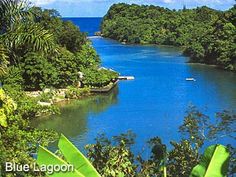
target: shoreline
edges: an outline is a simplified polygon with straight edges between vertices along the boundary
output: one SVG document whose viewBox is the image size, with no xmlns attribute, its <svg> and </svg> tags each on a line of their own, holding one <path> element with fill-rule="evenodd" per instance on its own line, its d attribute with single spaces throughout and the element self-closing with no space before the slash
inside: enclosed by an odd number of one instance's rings
<svg viewBox="0 0 236 177">
<path fill-rule="evenodd" d="M 198 63 L 196 62 L 186 62 L 186 64 L 191 65 L 196 65 L 207 66 L 212 67 L 223 70 L 225 69 L 221 68 L 218 66 L 214 64 Z M 227 71 L 226 69 L 225 71 Z"/>
<path fill-rule="evenodd" d="M 45 106 L 51 107 L 49 106 L 57 105 L 61 103 L 64 103 L 69 102 L 73 100 L 77 100 L 86 98 L 99 94 L 104 94 L 108 93 L 115 87 L 116 87 L 119 81 L 119 79 L 118 79 L 114 82 L 112 82 L 106 86 L 101 88 L 89 88 L 89 92 L 83 93 L 80 95 L 79 96 L 75 94 L 74 93 L 72 97 L 68 97 L 67 94 L 68 90 L 69 92 L 69 88 L 65 89 L 47 89 L 40 91 L 24 91 L 26 95 L 32 98 L 39 98 L 37 104 L 43 106 L 47 107 Z M 44 101 L 40 100 L 40 96 L 43 94 L 52 94 L 51 98 L 50 98 L 46 101 Z M 82 88 L 74 88 L 80 90 L 84 89 Z"/>
</svg>

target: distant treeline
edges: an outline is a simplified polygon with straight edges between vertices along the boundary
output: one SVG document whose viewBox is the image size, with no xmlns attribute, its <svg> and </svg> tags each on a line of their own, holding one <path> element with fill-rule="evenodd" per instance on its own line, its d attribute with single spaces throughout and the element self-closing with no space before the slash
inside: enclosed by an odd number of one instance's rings
<svg viewBox="0 0 236 177">
<path fill-rule="evenodd" d="M 191 58 L 191 62 L 197 62 L 217 65 L 222 68 L 233 71 L 236 71 L 236 5 L 228 10 L 226 11 L 220 11 L 209 8 L 205 6 L 194 9 L 188 9 L 184 8 L 180 10 L 172 10 L 152 5 L 150 6 L 144 5 L 140 6 L 135 4 L 129 5 L 124 3 L 120 3 L 112 6 L 104 17 L 101 25 L 103 36 L 118 40 L 122 42 L 141 44 L 156 44 L 167 45 L 182 46 L 184 53 Z"/>
</svg>

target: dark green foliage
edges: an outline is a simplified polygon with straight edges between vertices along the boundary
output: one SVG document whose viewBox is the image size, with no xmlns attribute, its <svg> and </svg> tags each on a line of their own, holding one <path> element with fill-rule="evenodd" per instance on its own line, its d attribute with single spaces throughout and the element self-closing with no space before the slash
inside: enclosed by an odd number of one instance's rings
<svg viewBox="0 0 236 177">
<path fill-rule="evenodd" d="M 99 57 L 95 50 L 94 49 L 89 42 L 85 44 L 86 45 L 81 46 L 81 50 L 80 51 L 75 53 L 76 57 L 76 61 L 80 68 L 82 71 L 82 69 L 95 68 L 99 67 L 100 62 L 101 62 Z"/>
<path fill-rule="evenodd" d="M 112 6 L 104 18 L 101 26 L 103 35 L 106 37 L 112 38 L 122 42 L 146 44 L 159 44 L 180 46 L 184 46 L 184 54 L 190 56 L 192 62 L 198 62 L 217 65 L 227 70 L 236 71 L 236 57 L 235 53 L 236 49 L 236 27 L 235 18 L 236 8 L 235 6 L 227 11 L 218 11 L 205 6 L 194 9 L 172 10 L 159 7 L 142 5 L 142 6 L 133 4 L 131 5 L 120 3 Z"/>
<path fill-rule="evenodd" d="M 8 72 L 3 79 L 3 84 L 9 85 L 10 84 L 17 86 L 22 86 L 24 82 L 24 80 L 22 76 L 22 70 L 21 68 L 12 66 L 13 67 L 9 67 L 8 70 Z"/>
<path fill-rule="evenodd" d="M 84 96 L 89 95 L 90 91 L 90 89 L 86 87 L 82 88 L 78 88 L 70 86 L 71 87 L 67 87 L 66 96 L 64 97 L 72 99 L 82 98 L 80 97 Z"/>
<path fill-rule="evenodd" d="M 22 63 L 21 65 L 21 69 L 22 67 L 23 71 L 22 75 L 24 79 L 24 83 L 23 85 L 26 91 L 27 90 L 40 90 L 46 87 L 47 86 L 51 86 L 56 85 L 55 81 L 57 80 L 57 71 L 55 67 L 50 63 L 47 60 L 42 54 L 36 53 L 28 53 L 24 58 Z"/>
<path fill-rule="evenodd" d="M 118 76 L 118 74 L 116 72 L 105 69 L 101 69 L 99 70 L 95 69 L 92 69 L 88 70 L 83 70 L 85 77 L 83 80 L 84 85 L 94 87 L 103 87 L 108 85 L 111 81 L 116 79 Z"/>
<path fill-rule="evenodd" d="M 231 177 L 235 177 L 234 176 L 236 173 L 236 148 L 234 146 L 230 145 L 228 145 L 227 148 L 228 149 L 230 153 L 229 168 L 227 176 Z"/>
<path fill-rule="evenodd" d="M 86 36 L 85 34 L 80 32 L 78 27 L 75 26 L 72 22 L 68 21 L 64 22 L 63 21 L 62 29 L 58 37 L 59 43 L 61 45 L 65 47 L 70 51 L 73 52 L 75 52 L 79 51 L 79 50 L 84 43 L 85 45 L 86 40 Z"/>
<path fill-rule="evenodd" d="M 236 122 L 236 116 L 233 112 L 227 111 L 222 111 L 224 112 L 216 113 L 216 119 L 214 123 L 215 124 L 210 125 L 210 130 L 208 134 L 208 136 L 210 139 L 217 140 L 223 137 L 228 136 L 234 139 L 236 139 L 235 135 L 230 134 L 233 132 L 235 132 Z"/>
<path fill-rule="evenodd" d="M 30 12 L 34 14 L 35 18 L 34 17 L 35 22 L 40 24 L 46 29 L 53 33 L 56 39 L 58 44 L 63 47 L 65 47 L 71 52 L 76 52 L 81 49 L 82 45 L 86 43 L 87 39 L 86 38 L 86 34 L 81 32 L 80 32 L 79 28 L 69 21 L 62 21 L 60 17 L 60 15 L 56 10 L 52 9 L 48 9 L 42 10 L 42 8 L 38 7 L 31 7 Z"/>
<path fill-rule="evenodd" d="M 4 46 L 4 45 L 0 43 L 0 79 L 1 79 L 6 75 L 8 70 L 7 66 L 8 64 L 8 60 L 9 58 L 7 54 L 8 54 L 8 52 L 6 48 L 6 46 Z"/>
<path fill-rule="evenodd" d="M 5 162 L 12 162 L 23 165 L 30 164 L 33 168 L 34 158 L 38 145 L 46 146 L 57 139 L 55 132 L 44 130 L 39 130 L 32 127 L 29 121 L 40 115 L 58 113 L 58 109 L 54 106 L 43 106 L 38 103 L 40 101 L 52 101 L 53 97 L 53 93 L 44 92 L 36 98 L 32 97 L 36 92 L 36 97 L 39 93 L 39 90 L 46 88 L 65 88 L 71 86 L 66 96 L 70 97 L 74 96 L 79 97 L 83 94 L 89 94 L 90 89 L 86 88 L 77 88 L 71 87 L 82 85 L 82 79 L 90 81 L 85 85 L 89 86 L 109 84 L 116 74 L 110 71 L 100 71 L 100 60 L 98 56 L 87 40 L 86 35 L 79 30 L 72 22 L 63 22 L 56 10 L 43 10 L 37 7 L 28 8 L 27 1 L 15 0 L 1 0 L 0 5 L 0 77 L 4 91 L 0 89 L 0 176 L 15 176 L 19 177 L 32 176 L 45 176 L 45 174 L 40 172 L 34 172 L 32 168 L 29 173 L 23 172 L 11 172 L 6 175 L 5 168 Z M 102 79 L 98 81 L 94 78 L 96 80 L 87 79 L 85 75 L 81 71 L 86 69 L 86 72 L 97 72 Z M 120 149 L 124 149 L 122 144 Z"/>
<path fill-rule="evenodd" d="M 138 171 L 138 176 L 163 176 L 164 170 L 165 167 L 166 169 L 167 155 L 167 150 L 166 145 L 162 143 L 161 139 L 158 137 L 154 137 L 148 141 L 148 144 L 151 150 L 151 154 L 149 159 L 147 160 L 143 159 L 141 155 L 137 157 L 138 162 L 140 165 L 140 171 Z"/>
<path fill-rule="evenodd" d="M 130 149 L 134 141 L 134 136 L 132 133 L 128 133 L 127 136 L 125 134 L 120 137 L 114 137 L 113 141 L 111 141 L 104 136 L 105 135 L 100 135 L 96 140 L 96 144 L 91 145 L 87 145 L 86 148 L 88 151 L 88 157 L 94 166 L 102 176 L 106 177 L 127 176 L 134 176 L 135 174 L 136 166 L 134 163 L 134 156 Z"/>
<path fill-rule="evenodd" d="M 193 148 L 190 141 L 188 140 L 182 140 L 182 141 L 178 143 L 176 142 L 171 142 L 171 144 L 173 147 L 173 148 L 168 154 L 167 170 L 168 176 L 174 177 L 177 176 L 185 177 L 189 177 L 193 167 L 199 162 L 199 154 L 198 149 Z"/>
<path fill-rule="evenodd" d="M 56 83 L 53 85 L 60 88 L 64 88 L 69 85 L 71 85 L 77 82 L 79 78 L 78 79 L 78 74 L 79 70 L 76 59 L 74 54 L 64 48 L 60 48 L 59 51 L 59 53 L 54 57 L 52 57 L 51 61 L 54 69 L 57 74 Z"/>
</svg>

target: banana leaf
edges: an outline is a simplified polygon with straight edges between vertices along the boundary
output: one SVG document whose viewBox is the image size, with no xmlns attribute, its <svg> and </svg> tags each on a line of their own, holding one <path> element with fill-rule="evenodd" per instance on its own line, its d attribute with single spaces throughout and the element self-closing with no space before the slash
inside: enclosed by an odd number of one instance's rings
<svg viewBox="0 0 236 177">
<path fill-rule="evenodd" d="M 67 165 L 69 164 L 54 154 L 43 147 L 40 146 L 39 149 L 37 157 L 37 164 L 41 167 L 47 165 Z M 47 176 L 54 177 L 86 177 L 75 169 L 73 171 L 61 172 L 56 172 L 51 174 L 47 173 Z"/>
<path fill-rule="evenodd" d="M 226 177 L 228 168 L 229 158 L 230 155 L 229 152 L 225 146 L 221 145 L 214 145 L 210 146 L 206 149 L 202 158 L 199 164 L 193 168 L 192 173 L 191 171 L 190 177 Z"/>
<path fill-rule="evenodd" d="M 58 145 L 59 148 L 61 152 L 65 158 L 67 162 L 74 165 L 75 169 L 77 170 L 85 176 L 88 177 L 100 177 L 99 173 L 96 170 L 93 166 L 88 160 L 73 144 L 63 135 L 61 135 Z"/>
</svg>

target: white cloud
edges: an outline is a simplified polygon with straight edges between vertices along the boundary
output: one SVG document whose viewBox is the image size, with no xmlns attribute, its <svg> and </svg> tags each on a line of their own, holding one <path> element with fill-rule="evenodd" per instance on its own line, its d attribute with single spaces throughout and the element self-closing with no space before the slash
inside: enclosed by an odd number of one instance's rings
<svg viewBox="0 0 236 177">
<path fill-rule="evenodd" d="M 62 16 L 103 16 L 107 11 L 112 4 L 122 2 L 132 4 L 130 3 L 140 4 L 155 5 L 169 8 L 170 9 L 179 9 L 183 8 L 184 4 L 187 8 L 194 8 L 198 6 L 203 6 L 205 5 L 212 8 L 223 10 L 225 10 L 231 7 L 236 2 L 233 0 L 29 0 L 27 1 L 31 1 L 33 5 L 40 6 L 44 8 L 52 8 L 56 9 L 60 12 Z"/>
<path fill-rule="evenodd" d="M 30 0 L 30 2 L 31 2 L 35 5 L 37 6 L 50 4 L 56 1 L 57 0 Z"/>
<path fill-rule="evenodd" d="M 171 0 L 163 0 L 164 3 L 173 3 L 175 1 Z"/>
</svg>

